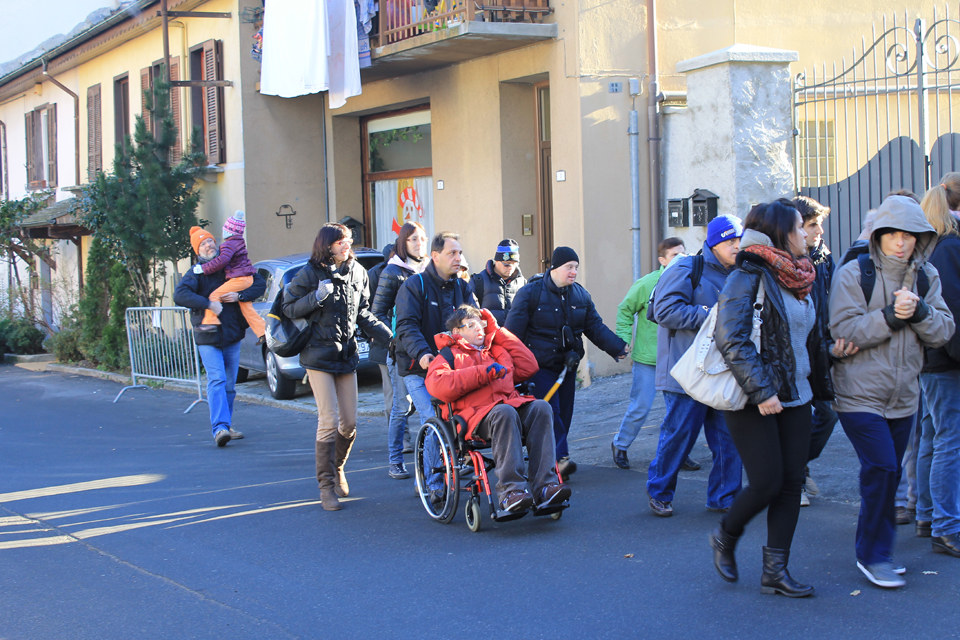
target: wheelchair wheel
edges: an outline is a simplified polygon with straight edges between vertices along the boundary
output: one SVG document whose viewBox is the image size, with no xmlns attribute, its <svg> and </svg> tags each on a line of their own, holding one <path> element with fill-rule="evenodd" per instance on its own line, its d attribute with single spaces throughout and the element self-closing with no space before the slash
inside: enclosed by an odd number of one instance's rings
<svg viewBox="0 0 960 640">
<path fill-rule="evenodd" d="M 481 511 L 478 498 L 471 497 L 466 504 L 465 511 L 466 521 L 469 529 L 473 532 L 479 531 L 481 527 Z"/>
<path fill-rule="evenodd" d="M 448 426 L 436 418 L 430 418 L 419 430 L 414 448 L 414 455 L 417 489 L 424 507 L 432 519 L 446 524 L 450 523 L 455 516 L 459 501 L 459 479 L 455 441 Z"/>
</svg>

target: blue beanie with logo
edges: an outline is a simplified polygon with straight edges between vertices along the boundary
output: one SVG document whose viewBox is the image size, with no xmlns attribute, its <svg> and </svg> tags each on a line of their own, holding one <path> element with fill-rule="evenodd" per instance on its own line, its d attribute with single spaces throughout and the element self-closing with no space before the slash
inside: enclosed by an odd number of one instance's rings
<svg viewBox="0 0 960 640">
<path fill-rule="evenodd" d="M 742 224 L 739 218 L 731 215 L 720 215 L 710 221 L 707 230 L 707 235 L 706 242 L 708 247 L 712 248 L 716 245 L 735 238 L 740 238 L 743 231 Z"/>
</svg>

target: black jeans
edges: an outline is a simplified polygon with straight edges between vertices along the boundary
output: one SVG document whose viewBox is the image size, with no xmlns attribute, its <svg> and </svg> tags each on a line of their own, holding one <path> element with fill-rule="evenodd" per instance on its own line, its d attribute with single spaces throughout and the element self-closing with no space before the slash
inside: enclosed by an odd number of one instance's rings
<svg viewBox="0 0 960 640">
<path fill-rule="evenodd" d="M 786 408 L 779 414 L 761 416 L 756 405 L 748 405 L 744 410 L 724 413 L 728 429 L 742 460 L 750 484 L 738 494 L 722 522 L 723 529 L 732 536 L 741 536 L 746 524 L 767 507 L 768 548 L 790 550 L 799 514 L 801 486 L 805 479 L 804 469 L 809 451 L 812 417 L 810 403 L 798 407 Z"/>
</svg>

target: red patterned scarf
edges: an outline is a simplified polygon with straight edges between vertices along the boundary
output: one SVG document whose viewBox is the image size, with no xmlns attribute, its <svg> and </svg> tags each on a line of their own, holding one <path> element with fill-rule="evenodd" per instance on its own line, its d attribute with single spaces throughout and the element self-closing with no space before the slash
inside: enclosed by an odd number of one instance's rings
<svg viewBox="0 0 960 640">
<path fill-rule="evenodd" d="M 816 273 L 814 266 L 808 257 L 795 258 L 785 251 L 762 245 L 752 245 L 744 249 L 744 251 L 757 255 L 769 264 L 775 271 L 779 284 L 794 293 L 799 300 L 803 300 L 811 292 Z"/>
</svg>

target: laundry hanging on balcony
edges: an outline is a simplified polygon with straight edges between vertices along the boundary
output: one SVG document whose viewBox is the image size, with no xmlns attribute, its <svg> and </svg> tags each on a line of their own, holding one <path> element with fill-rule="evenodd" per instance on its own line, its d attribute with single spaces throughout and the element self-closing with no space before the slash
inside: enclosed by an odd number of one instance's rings
<svg viewBox="0 0 960 640">
<path fill-rule="evenodd" d="M 373 28 L 373 20 L 378 10 L 378 4 L 376 0 L 355 0 L 355 7 L 357 15 L 358 37 L 359 65 L 361 69 L 372 66 L 369 35 Z"/>
<path fill-rule="evenodd" d="M 357 17 L 353 0 L 278 0 L 271 2 L 264 13 L 263 48 L 261 71 L 261 94 L 288 98 L 328 91 L 331 109 L 343 106 L 347 98 L 361 94 Z"/>
</svg>

